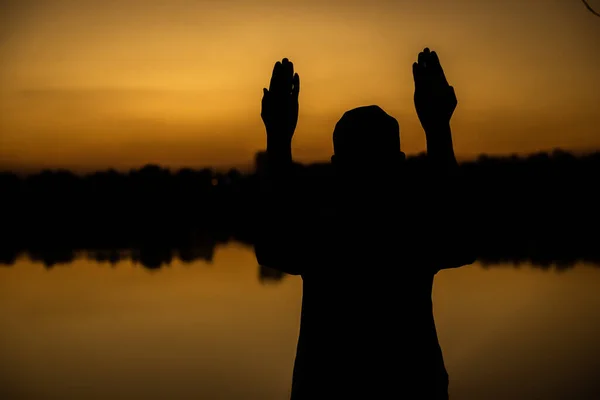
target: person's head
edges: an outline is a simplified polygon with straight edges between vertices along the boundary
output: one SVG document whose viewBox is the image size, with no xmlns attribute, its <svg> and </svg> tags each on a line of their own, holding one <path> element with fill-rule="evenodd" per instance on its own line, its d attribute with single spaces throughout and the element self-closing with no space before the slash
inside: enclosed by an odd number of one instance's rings
<svg viewBox="0 0 600 400">
<path fill-rule="evenodd" d="M 341 180 L 350 179 L 360 186 L 362 180 L 376 181 L 396 175 L 406 156 L 400 151 L 400 129 L 397 120 L 388 114 L 378 106 L 373 105 L 356 108 L 345 113 L 336 125 L 333 135 L 334 154 L 331 159 Z"/>
</svg>

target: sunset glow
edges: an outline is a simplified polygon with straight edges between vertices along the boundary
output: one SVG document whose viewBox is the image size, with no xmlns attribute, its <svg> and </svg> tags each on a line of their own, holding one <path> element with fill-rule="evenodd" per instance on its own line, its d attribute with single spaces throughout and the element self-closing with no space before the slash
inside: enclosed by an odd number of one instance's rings
<svg viewBox="0 0 600 400">
<path fill-rule="evenodd" d="M 600 22 L 577 1 L 562 0 L 530 1 L 447 0 L 367 1 L 326 2 L 312 0 L 293 3 L 265 0 L 251 1 L 169 0 L 121 1 L 77 0 L 10 0 L 2 3 L 0 16 L 0 169 L 31 169 L 65 167 L 80 171 L 114 167 L 120 169 L 155 163 L 174 168 L 184 167 L 243 165 L 251 163 L 255 152 L 264 148 L 265 139 L 260 114 L 260 99 L 276 60 L 289 56 L 302 79 L 300 120 L 294 141 L 294 153 L 300 161 L 327 160 L 332 153 L 331 136 L 335 123 L 347 109 L 375 103 L 400 120 L 404 151 L 410 154 L 425 149 L 424 138 L 412 105 L 413 88 L 411 66 L 421 48 L 428 46 L 437 51 L 460 102 L 453 121 L 456 153 L 464 158 L 482 154 L 527 153 L 559 147 L 571 150 L 600 149 L 600 74 Z"/>
</svg>

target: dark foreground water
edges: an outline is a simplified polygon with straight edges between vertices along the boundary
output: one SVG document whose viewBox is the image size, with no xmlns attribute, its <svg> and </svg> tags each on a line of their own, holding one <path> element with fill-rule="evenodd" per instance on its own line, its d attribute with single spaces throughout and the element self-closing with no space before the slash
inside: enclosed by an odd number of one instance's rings
<svg viewBox="0 0 600 400">
<path fill-rule="evenodd" d="M 0 268 L 0 399 L 261 399 L 284 399 L 288 397 L 298 329 L 302 283 L 299 277 L 262 278 L 252 251 L 238 244 L 217 248 L 214 264 L 173 262 L 170 267 L 150 271 L 128 261 L 113 266 L 82 259 L 71 264 L 50 269 L 23 258 L 10 267 Z M 562 272 L 529 267 L 497 266 L 485 268 L 479 265 L 441 272 L 435 280 L 434 299 L 438 331 L 451 381 L 451 399 L 600 399 L 600 268 L 582 264 Z"/>
</svg>

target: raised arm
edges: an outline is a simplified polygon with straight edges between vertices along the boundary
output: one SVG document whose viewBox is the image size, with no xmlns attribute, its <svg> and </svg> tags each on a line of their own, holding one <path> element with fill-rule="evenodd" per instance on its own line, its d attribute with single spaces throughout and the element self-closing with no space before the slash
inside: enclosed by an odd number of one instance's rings
<svg viewBox="0 0 600 400">
<path fill-rule="evenodd" d="M 267 141 L 266 164 L 258 171 L 260 184 L 258 214 L 255 245 L 255 254 L 260 265 L 277 269 L 290 274 L 302 274 L 306 261 L 303 256 L 304 252 L 299 251 L 300 242 L 298 225 L 302 222 L 302 213 L 299 209 L 301 193 L 299 185 L 299 166 L 293 163 L 291 145 L 294 132 L 298 121 L 300 80 L 298 74 L 294 72 L 294 65 L 287 59 L 283 59 L 274 66 L 269 88 L 264 88 L 261 114 L 266 130 Z"/>
<path fill-rule="evenodd" d="M 275 63 L 269 88 L 264 88 L 262 101 L 261 116 L 266 129 L 267 141 L 267 154 L 271 168 L 278 171 L 283 168 L 288 168 L 292 162 L 291 145 L 294 132 L 298 122 L 300 81 L 299 75 L 295 73 L 293 63 L 286 58 Z"/>
<path fill-rule="evenodd" d="M 469 190 L 463 178 L 454 153 L 450 121 L 458 103 L 454 89 L 448 82 L 436 53 L 425 48 L 413 65 L 415 88 L 414 100 L 417 113 L 425 133 L 427 144 L 427 157 L 428 161 L 427 182 L 423 182 L 424 209 L 430 246 L 434 247 L 431 254 L 435 254 L 433 262 L 439 269 L 460 267 L 474 262 L 473 210 L 469 203 Z"/>
<path fill-rule="evenodd" d="M 450 169 L 453 173 L 457 164 L 453 147 L 450 121 L 458 103 L 453 87 L 449 85 L 436 52 L 431 52 L 427 47 L 418 55 L 418 61 L 413 64 L 413 72 L 415 84 L 414 103 L 420 121 L 425 132 L 428 158 L 445 173 Z"/>
</svg>

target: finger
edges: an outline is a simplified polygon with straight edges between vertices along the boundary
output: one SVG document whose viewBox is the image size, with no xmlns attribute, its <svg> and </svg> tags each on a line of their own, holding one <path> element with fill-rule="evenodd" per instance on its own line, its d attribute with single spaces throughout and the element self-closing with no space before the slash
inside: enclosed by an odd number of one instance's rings
<svg viewBox="0 0 600 400">
<path fill-rule="evenodd" d="M 436 71 L 436 73 L 441 81 L 445 84 L 448 84 L 446 77 L 438 57 L 437 53 L 435 51 L 431 52 L 431 64 L 432 68 Z"/>
<path fill-rule="evenodd" d="M 414 62 L 412 68 L 413 66 L 413 76 L 415 84 L 415 87 L 419 87 L 421 84 L 421 78 L 422 80 L 421 73 L 421 66 L 416 62 Z"/>
<path fill-rule="evenodd" d="M 430 59 L 430 53 L 428 48 L 425 48 L 424 51 L 419 54 L 418 60 L 419 82 L 421 86 L 430 85 L 432 82 L 432 75 L 430 65 L 431 64 Z"/>
<path fill-rule="evenodd" d="M 266 104 L 268 97 L 269 93 L 268 89 L 264 88 L 263 89 L 263 95 L 261 103 L 263 107 L 264 108 Z"/>
<path fill-rule="evenodd" d="M 274 64 L 273 71 L 273 75 L 277 75 L 276 74 L 278 71 L 280 67 L 281 63 L 282 62 L 278 61 Z"/>
<path fill-rule="evenodd" d="M 427 68 L 429 67 L 430 61 L 430 54 L 431 56 L 430 50 L 427 46 L 423 51 L 422 53 L 423 53 L 422 59 L 424 63 L 424 67 Z"/>
<path fill-rule="evenodd" d="M 273 92 L 277 92 L 279 89 L 281 85 L 280 80 L 282 79 L 280 78 L 281 72 L 281 61 L 280 63 L 279 61 L 275 63 L 273 70 L 269 88 L 269 91 Z"/>
<path fill-rule="evenodd" d="M 296 73 L 295 73 L 293 78 L 293 82 L 292 95 L 297 99 L 299 95 L 300 89 L 300 79 L 298 74 Z"/>
<path fill-rule="evenodd" d="M 290 59 L 284 58 L 282 61 L 282 84 L 284 85 L 282 89 L 287 93 L 291 93 L 292 89 L 293 82 L 294 76 L 293 67 L 293 63 L 288 60 Z"/>
<path fill-rule="evenodd" d="M 426 54 L 424 52 L 420 52 L 418 56 L 418 60 L 417 61 L 419 65 L 419 66 L 424 67 L 425 65 L 426 58 Z"/>
</svg>

